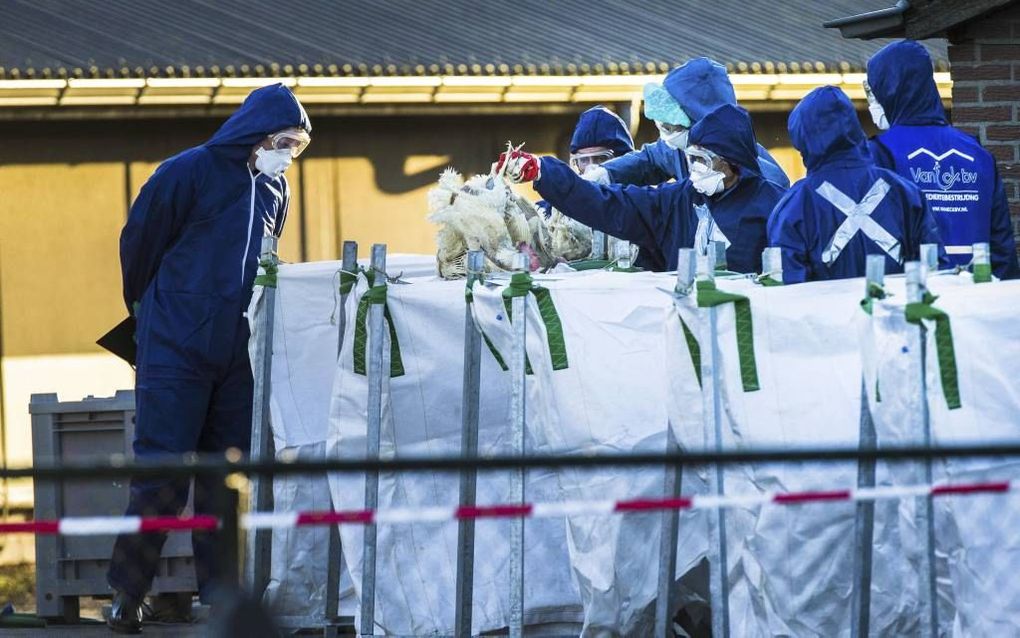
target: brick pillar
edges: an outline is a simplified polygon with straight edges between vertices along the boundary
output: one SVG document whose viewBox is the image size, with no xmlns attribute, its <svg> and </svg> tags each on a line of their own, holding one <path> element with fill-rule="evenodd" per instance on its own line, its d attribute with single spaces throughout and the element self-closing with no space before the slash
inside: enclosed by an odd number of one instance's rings
<svg viewBox="0 0 1020 638">
<path fill-rule="evenodd" d="M 1020 238 L 1020 5 L 1013 5 L 962 26 L 950 33 L 948 50 L 953 81 L 953 99 L 952 122 L 955 126 L 975 136 L 994 156 L 1009 199 L 1015 237 Z"/>
</svg>

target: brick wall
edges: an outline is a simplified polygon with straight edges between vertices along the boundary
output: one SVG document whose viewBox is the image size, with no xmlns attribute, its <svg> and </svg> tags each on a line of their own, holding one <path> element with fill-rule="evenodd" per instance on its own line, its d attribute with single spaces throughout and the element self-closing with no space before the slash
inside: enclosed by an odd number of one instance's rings
<svg viewBox="0 0 1020 638">
<path fill-rule="evenodd" d="M 954 84 L 952 119 L 954 125 L 978 138 L 981 143 L 996 159 L 1010 205 L 1015 236 L 1020 237 L 1020 4 L 1015 4 L 959 28 L 949 34 L 949 56 Z"/>
</svg>

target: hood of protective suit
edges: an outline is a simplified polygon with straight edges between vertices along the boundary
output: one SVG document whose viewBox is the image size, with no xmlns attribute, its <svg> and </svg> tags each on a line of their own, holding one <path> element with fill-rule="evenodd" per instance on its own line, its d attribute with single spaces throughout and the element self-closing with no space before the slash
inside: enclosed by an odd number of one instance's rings
<svg viewBox="0 0 1020 638">
<path fill-rule="evenodd" d="M 725 104 L 708 113 L 693 126 L 690 132 L 689 143 L 703 147 L 714 152 L 730 163 L 738 165 L 744 170 L 756 174 L 760 174 L 757 156 L 757 144 L 749 114 L 743 108 L 730 104 Z"/>
<path fill-rule="evenodd" d="M 918 42 L 911 40 L 903 40 L 886 45 L 870 58 L 867 64 L 867 80 L 875 97 L 884 110 L 890 125 L 902 125 L 915 126 L 948 124 L 933 75 L 933 64 L 928 51 Z"/>
<path fill-rule="evenodd" d="M 575 153 L 580 149 L 592 147 L 606 147 L 612 150 L 616 158 L 635 150 L 633 141 L 626 125 L 620 117 L 602 105 L 591 108 L 582 113 L 574 130 L 570 143 L 570 152 Z"/>
<path fill-rule="evenodd" d="M 815 89 L 802 99 L 790 114 L 788 122 L 788 131 L 794 147 L 801 153 L 804 163 L 809 173 L 831 162 L 852 160 L 862 162 L 867 161 L 866 137 L 852 103 L 843 91 L 834 86 L 823 86 Z"/>
<path fill-rule="evenodd" d="M 260 88 L 251 92 L 240 106 L 223 124 L 205 145 L 209 147 L 214 147 L 221 152 L 234 152 L 247 157 L 253 146 L 268 135 L 290 127 L 301 127 L 307 132 L 311 133 L 311 123 L 305 111 L 290 89 L 279 83 Z"/>
<path fill-rule="evenodd" d="M 718 107 L 725 104 L 736 105 L 736 99 L 734 90 L 724 66 L 708 58 L 702 57 L 692 59 L 669 72 L 663 81 L 663 86 L 680 105 L 692 121 L 696 122 Z"/>
</svg>

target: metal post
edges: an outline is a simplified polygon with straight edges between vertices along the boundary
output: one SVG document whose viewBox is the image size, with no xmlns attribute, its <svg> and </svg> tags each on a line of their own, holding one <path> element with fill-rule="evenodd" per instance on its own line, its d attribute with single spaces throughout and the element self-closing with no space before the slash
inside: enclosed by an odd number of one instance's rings
<svg viewBox="0 0 1020 638">
<path fill-rule="evenodd" d="M 990 245 L 986 242 L 973 243 L 972 271 L 974 283 L 986 283 L 991 281 L 992 277 L 990 255 Z"/>
<path fill-rule="evenodd" d="M 265 285 L 262 291 L 261 309 L 255 319 L 258 338 L 255 349 L 253 384 L 253 403 L 251 433 L 250 458 L 256 461 L 270 461 L 273 456 L 270 417 L 270 404 L 273 336 L 275 321 L 276 285 Z M 269 580 L 272 544 L 271 529 L 248 532 L 246 542 L 246 583 L 251 594 L 259 599 Z M 272 481 L 270 477 L 255 475 L 251 477 L 248 504 L 248 512 L 262 512 L 270 510 L 272 501 Z M 274 235 L 261 238 L 260 263 L 278 264 L 277 239 Z"/>
<path fill-rule="evenodd" d="M 607 237 L 604 232 L 598 230 L 592 229 L 592 251 L 591 258 L 595 260 L 603 260 L 607 259 Z"/>
<path fill-rule="evenodd" d="M 616 267 L 620 269 L 630 269 L 632 265 L 631 260 L 631 245 L 627 240 L 618 239 L 613 242 L 613 259 L 616 263 Z"/>
<path fill-rule="evenodd" d="M 511 298 L 512 345 L 510 366 L 511 380 L 511 431 L 512 455 L 523 456 L 525 452 L 526 412 L 526 296 Z M 510 563 L 509 567 L 510 603 L 509 638 L 523 638 L 524 586 L 524 519 L 516 516 L 510 520 Z M 525 473 L 522 467 L 511 472 L 510 503 L 525 503 Z M 528 272 L 529 258 L 525 253 L 515 255 L 514 272 Z"/>
<path fill-rule="evenodd" d="M 366 451 L 366 459 L 378 459 L 380 450 L 380 440 L 382 408 L 384 324 L 384 305 L 373 304 L 369 306 L 368 329 L 368 389 Z M 374 636 L 375 618 L 377 525 L 369 524 L 364 527 L 364 538 L 361 604 L 361 622 L 360 635 L 365 636 Z M 372 248 L 370 266 L 374 274 L 373 287 L 385 286 L 386 256 L 386 244 L 374 244 Z M 365 510 L 374 510 L 378 508 L 379 490 L 379 471 L 365 472 Z"/>
<path fill-rule="evenodd" d="M 327 550 L 328 557 L 324 615 L 326 622 L 324 630 L 324 637 L 331 638 L 337 635 L 337 626 L 340 621 L 339 603 L 341 574 L 342 546 L 338 525 L 330 525 L 329 530 L 329 536 Z M 357 242 L 351 241 L 344 241 L 342 247 L 341 270 L 347 273 L 354 273 L 357 266 Z M 339 304 L 337 351 L 338 359 L 342 349 L 344 336 L 346 329 L 346 304 L 350 293 L 341 293 Z M 335 505 L 331 501 L 331 505 L 335 510 Z"/>
<path fill-rule="evenodd" d="M 919 497 L 919 506 L 920 528 L 926 531 L 926 545 L 920 573 L 922 580 L 920 591 L 922 607 L 922 635 L 936 636 L 938 631 L 938 617 L 934 517 L 932 497 L 928 496 Z M 919 362 L 914 373 L 919 375 L 919 382 L 922 418 L 921 425 L 922 430 L 921 435 L 923 446 L 930 446 L 932 442 L 927 396 L 926 369 L 926 328 L 922 322 L 918 327 L 913 340 L 913 351 L 918 353 Z M 922 301 L 926 286 L 925 273 L 919 262 L 907 262 L 905 266 L 907 299 L 907 303 L 918 303 Z M 933 475 L 932 463 L 930 459 L 924 461 L 924 482 L 931 485 Z"/>
<path fill-rule="evenodd" d="M 763 250 L 762 257 L 762 275 L 770 277 L 773 280 L 781 283 L 783 270 L 782 265 L 781 247 L 768 247 Z"/>
<path fill-rule="evenodd" d="M 851 626 L 851 637 L 864 638 L 869 635 L 870 617 L 870 600 L 872 573 L 874 529 L 874 501 L 859 501 L 856 506 L 855 517 L 855 534 Z M 877 436 L 870 410 L 865 379 L 862 374 L 859 432 L 859 450 L 870 451 L 877 447 Z M 882 286 L 884 279 L 885 255 L 868 255 L 866 262 L 866 282 L 865 297 L 871 297 L 873 286 Z M 859 461 L 857 483 L 860 488 L 874 488 L 876 481 L 876 462 L 872 459 Z"/>
<path fill-rule="evenodd" d="M 710 251 L 714 256 L 714 270 L 724 271 L 728 269 L 725 243 L 718 241 L 712 241 L 710 245 Z"/>
<path fill-rule="evenodd" d="M 470 303 L 465 304 L 464 362 L 462 408 L 461 455 L 465 458 L 477 457 L 478 444 L 481 336 L 475 324 Z M 470 638 L 472 626 L 473 594 L 473 570 L 475 543 L 475 519 L 461 519 L 458 524 L 458 542 L 456 592 L 455 635 L 459 638 Z M 460 476 L 459 501 L 460 506 L 473 506 L 476 502 L 476 489 L 477 471 L 473 469 L 463 471 Z M 469 294 L 475 281 L 484 281 L 484 251 L 477 250 L 468 252 L 468 275 L 466 284 Z"/>
<path fill-rule="evenodd" d="M 710 524 L 709 549 L 710 587 L 712 635 L 718 638 L 729 637 L 728 598 L 728 579 L 725 512 L 724 508 L 717 508 L 709 517 Z M 723 451 L 722 429 L 721 382 L 717 308 L 707 308 L 709 330 L 708 339 L 702 339 L 702 372 L 705 425 L 713 431 L 715 451 Z M 710 250 L 708 255 L 697 255 L 697 280 L 702 281 L 714 281 L 716 251 Z M 724 495 L 724 466 L 716 465 L 712 474 L 714 494 L 720 496 Z"/>
<path fill-rule="evenodd" d="M 671 625 L 674 611 L 672 606 L 675 581 L 679 510 L 665 510 L 661 515 L 660 543 L 655 614 L 655 636 L 669 636 L 672 629 Z M 676 299 L 687 296 L 693 289 L 694 285 L 696 262 L 693 248 L 679 249 L 677 276 L 675 291 Z M 665 498 L 676 498 L 680 496 L 682 481 L 682 466 L 664 467 L 664 477 L 663 492 Z M 671 453 L 679 451 L 679 446 L 671 427 L 667 427 L 666 452 Z"/>
<path fill-rule="evenodd" d="M 925 243 L 920 245 L 920 258 L 921 268 L 924 270 L 925 276 L 938 272 L 938 244 Z"/>
<path fill-rule="evenodd" d="M 358 244 L 354 241 L 343 241 L 341 268 L 343 273 L 355 273 L 357 266 L 357 260 Z M 343 343 L 343 338 L 346 328 L 346 315 L 344 311 L 346 307 L 346 302 L 350 292 L 340 294 L 339 308 L 337 353 L 338 359 Z"/>
</svg>

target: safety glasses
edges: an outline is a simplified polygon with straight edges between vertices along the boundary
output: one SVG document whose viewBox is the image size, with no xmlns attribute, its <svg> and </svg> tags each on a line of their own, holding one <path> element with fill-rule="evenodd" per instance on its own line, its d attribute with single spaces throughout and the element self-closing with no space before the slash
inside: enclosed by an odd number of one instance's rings
<svg viewBox="0 0 1020 638">
<path fill-rule="evenodd" d="M 703 166 L 707 169 L 712 169 L 715 160 L 720 157 L 715 153 L 709 150 L 699 146 L 690 146 L 684 150 L 688 163 L 688 165 L 693 168 L 697 165 Z"/>
<path fill-rule="evenodd" d="M 310 135 L 302 129 L 298 128 L 292 128 L 274 134 L 269 136 L 273 149 L 277 150 L 290 149 L 292 158 L 297 158 L 310 143 Z"/>
<path fill-rule="evenodd" d="M 583 149 L 579 152 L 570 155 L 570 165 L 576 171 L 583 174 L 588 167 L 594 165 L 599 165 L 613 158 L 615 153 L 609 149 L 588 150 Z"/>
<path fill-rule="evenodd" d="M 660 121 L 655 121 L 656 126 L 662 135 L 670 135 L 684 131 L 688 128 L 681 125 L 671 124 Z"/>
</svg>

